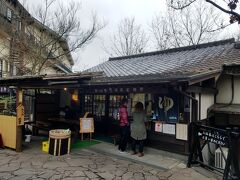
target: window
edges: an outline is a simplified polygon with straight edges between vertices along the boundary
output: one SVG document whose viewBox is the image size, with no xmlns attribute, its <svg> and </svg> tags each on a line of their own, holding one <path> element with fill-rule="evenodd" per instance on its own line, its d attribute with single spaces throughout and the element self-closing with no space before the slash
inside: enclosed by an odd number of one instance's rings
<svg viewBox="0 0 240 180">
<path fill-rule="evenodd" d="M 3 77 L 3 62 L 4 61 L 0 60 L 0 77 Z"/>
<path fill-rule="evenodd" d="M 104 116 L 105 114 L 105 102 L 106 98 L 105 95 L 94 95 L 93 108 L 93 114 L 97 116 Z"/>
<path fill-rule="evenodd" d="M 13 72 L 14 77 L 17 73 L 17 68 L 15 63 L 14 62 L 13 71 Z"/>
<path fill-rule="evenodd" d="M 2 10 L 3 6 L 2 0 L 0 0 L 0 14 L 2 14 Z"/>
<path fill-rule="evenodd" d="M 5 60 L 4 63 L 3 68 L 3 72 L 6 74 L 4 75 L 8 74 L 10 68 L 9 63 L 9 62 Z"/>
<path fill-rule="evenodd" d="M 1 0 L 0 3 L 0 14 L 3 14 L 1 15 L 6 16 L 6 6 Z"/>
<path fill-rule="evenodd" d="M 12 19 L 12 10 L 8 8 L 7 9 L 7 18 L 10 22 Z"/>
<path fill-rule="evenodd" d="M 85 106 L 84 111 L 87 112 L 91 113 L 92 115 L 93 111 L 93 95 L 85 95 Z"/>
<path fill-rule="evenodd" d="M 18 20 L 17 23 L 17 30 L 20 31 L 21 31 L 22 27 L 22 25 L 21 20 Z"/>
</svg>

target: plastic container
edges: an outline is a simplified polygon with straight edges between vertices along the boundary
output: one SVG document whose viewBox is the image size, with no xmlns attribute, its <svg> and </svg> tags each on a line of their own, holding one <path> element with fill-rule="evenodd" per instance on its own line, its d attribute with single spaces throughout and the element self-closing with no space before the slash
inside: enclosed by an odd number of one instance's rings
<svg viewBox="0 0 240 180">
<path fill-rule="evenodd" d="M 49 149 L 49 142 L 47 141 L 43 141 L 42 144 L 42 151 L 48 153 Z"/>
</svg>

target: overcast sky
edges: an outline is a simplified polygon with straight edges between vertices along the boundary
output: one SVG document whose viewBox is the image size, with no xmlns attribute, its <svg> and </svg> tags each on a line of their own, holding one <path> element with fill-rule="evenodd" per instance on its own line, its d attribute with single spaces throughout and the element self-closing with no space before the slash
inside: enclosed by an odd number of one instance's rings
<svg viewBox="0 0 240 180">
<path fill-rule="evenodd" d="M 109 56 L 104 50 L 103 46 L 109 46 L 110 42 L 110 36 L 117 28 L 119 21 L 125 17 L 130 17 L 134 16 L 137 23 L 142 24 L 146 30 L 148 29 L 148 25 L 154 15 L 164 12 L 166 7 L 165 4 L 165 0 L 104 0 L 72 0 L 77 2 L 81 2 L 81 9 L 79 17 L 85 21 L 91 18 L 92 12 L 96 12 L 100 20 L 107 22 L 107 26 L 100 32 L 95 40 L 90 44 L 82 50 L 73 55 L 75 59 L 79 59 L 78 60 L 73 69 L 76 71 L 85 69 L 96 65 L 104 61 L 108 60 Z M 41 1 L 31 0 L 25 0 L 28 7 L 28 10 L 32 13 L 34 13 L 34 10 Z M 69 1 L 57 0 L 65 3 Z"/>
<path fill-rule="evenodd" d="M 72 55 L 76 61 L 77 60 L 73 69 L 75 71 L 86 69 L 108 60 L 109 56 L 104 50 L 103 46 L 108 47 L 110 46 L 110 37 L 117 29 L 118 23 L 125 17 L 130 17 L 134 16 L 137 23 L 142 25 L 147 33 L 149 33 L 149 25 L 153 17 L 157 14 L 163 14 L 166 10 L 166 5 L 165 0 L 71 0 L 77 2 L 81 2 L 81 9 L 78 15 L 83 21 L 83 26 L 90 20 L 93 12 L 96 12 L 100 20 L 107 22 L 107 26 L 99 33 L 96 39 L 90 44 L 83 49 Z M 33 14 L 37 4 L 43 3 L 43 0 L 19 0 L 22 1 L 26 1 L 27 6 L 29 11 Z M 151 44 L 149 44 L 148 51 L 153 51 L 155 50 Z M 70 3 L 70 0 L 57 0 L 57 1 L 66 3 Z M 229 18 L 227 15 L 227 22 Z"/>
<path fill-rule="evenodd" d="M 143 25 L 145 29 L 148 29 L 148 25 L 154 15 L 165 11 L 165 0 L 119 0 L 121 1 L 115 0 L 82 0 L 82 9 L 88 12 L 92 10 L 97 12 L 100 18 L 102 18 L 107 21 L 107 26 L 102 30 L 97 39 L 80 53 L 79 52 L 81 58 L 80 62 L 82 62 L 86 65 L 90 67 L 100 63 L 105 60 L 109 59 L 109 55 L 104 51 L 103 44 L 104 42 L 104 46 L 109 46 L 110 42 L 110 35 L 114 33 L 118 25 L 119 21 L 125 17 L 130 17 L 134 16 L 137 23 Z"/>
</svg>

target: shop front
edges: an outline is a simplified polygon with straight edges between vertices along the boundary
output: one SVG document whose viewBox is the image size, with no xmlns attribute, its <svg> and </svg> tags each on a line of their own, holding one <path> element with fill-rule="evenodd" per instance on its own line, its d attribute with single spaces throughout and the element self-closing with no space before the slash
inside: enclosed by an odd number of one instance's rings
<svg viewBox="0 0 240 180">
<path fill-rule="evenodd" d="M 81 105 L 83 111 L 89 111 L 96 117 L 95 120 L 99 126 L 98 130 L 109 134 L 116 133 L 117 123 L 116 116 L 122 97 L 128 98 L 129 114 L 131 120 L 131 114 L 134 110 L 134 106 L 137 101 L 141 101 L 144 105 L 148 118 L 148 136 L 146 144 L 152 147 L 184 154 L 188 154 L 189 150 L 188 146 L 189 140 L 189 124 L 195 121 L 199 121 L 207 118 L 208 110 L 216 101 L 218 90 L 225 87 L 216 85 L 217 81 L 221 74 L 223 64 L 239 63 L 239 48 L 233 39 L 228 39 L 194 46 L 190 46 L 127 56 L 109 58 L 109 60 L 87 70 L 87 72 L 103 72 L 103 77 L 94 78 L 90 81 L 80 90 L 82 94 Z"/>
<path fill-rule="evenodd" d="M 221 90 L 224 86 L 216 86 L 216 82 L 222 71 L 222 63 L 232 63 L 238 60 L 239 56 L 239 50 L 235 48 L 233 40 L 227 40 L 212 43 L 154 52 L 124 57 L 110 58 L 109 60 L 82 73 L 65 75 L 51 76 L 41 76 L 8 78 L 0 80 L 1 86 L 13 86 L 18 89 L 33 90 L 35 95 L 29 93 L 29 103 L 34 104 L 34 108 L 28 110 L 34 114 L 29 113 L 30 119 L 33 119 L 35 127 L 40 126 L 39 122 L 50 123 L 56 125 L 60 124 L 59 112 L 62 107 L 69 106 L 75 113 L 75 122 L 79 122 L 79 118 L 87 112 L 94 117 L 95 129 L 95 135 L 102 134 L 112 137 L 116 137 L 119 133 L 119 123 L 117 119 L 117 115 L 121 100 L 124 98 L 128 99 L 128 108 L 129 118 L 131 122 L 135 104 L 139 101 L 143 103 L 148 119 L 147 127 L 148 133 L 146 144 L 151 147 L 184 154 L 188 154 L 189 150 L 188 146 L 189 142 L 189 123 L 207 118 L 207 109 L 212 106 L 218 97 L 216 95 L 219 88 L 221 94 L 226 89 Z M 229 52 L 230 48 L 232 53 L 230 59 L 226 59 L 223 52 Z M 65 119 L 64 123 L 71 124 L 73 121 Z M 79 128 L 79 124 L 73 124 L 74 127 Z M 226 79 L 226 83 L 231 82 Z M 223 94 L 222 98 L 227 97 Z"/>
<path fill-rule="evenodd" d="M 121 104 L 121 99 L 128 99 L 128 112 L 130 121 L 132 121 L 132 113 L 137 102 L 142 102 L 146 113 L 148 121 L 146 125 L 148 136 L 146 141 L 146 145 L 152 147 L 180 153 L 184 154 L 188 153 L 188 125 L 190 121 L 191 109 L 190 104 L 191 100 L 189 97 L 185 96 L 170 86 L 153 84 L 151 85 L 136 85 L 106 86 L 84 87 L 80 93 L 82 95 L 81 102 L 83 112 L 90 112 L 94 118 L 95 122 L 96 134 L 103 134 L 110 137 L 114 137 L 119 134 L 119 122 L 117 118 L 118 111 Z"/>
</svg>

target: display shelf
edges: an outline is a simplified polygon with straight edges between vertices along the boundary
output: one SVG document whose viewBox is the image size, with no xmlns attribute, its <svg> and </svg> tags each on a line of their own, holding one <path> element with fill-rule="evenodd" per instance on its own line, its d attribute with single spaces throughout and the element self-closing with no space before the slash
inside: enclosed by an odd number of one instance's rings
<svg viewBox="0 0 240 180">
<path fill-rule="evenodd" d="M 125 97 L 124 95 L 110 95 L 109 102 L 109 117 L 111 117 L 115 119 L 117 118 L 117 114 L 120 106 L 121 104 L 122 99 L 126 98 Z"/>
</svg>

